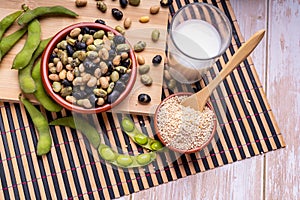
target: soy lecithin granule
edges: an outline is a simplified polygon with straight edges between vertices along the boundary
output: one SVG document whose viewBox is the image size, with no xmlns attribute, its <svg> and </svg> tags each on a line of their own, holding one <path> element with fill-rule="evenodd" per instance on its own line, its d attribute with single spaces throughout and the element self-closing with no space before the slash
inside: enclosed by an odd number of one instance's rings
<svg viewBox="0 0 300 200">
<path fill-rule="evenodd" d="M 189 107 L 182 106 L 180 103 L 183 99 L 187 98 L 189 96 L 174 96 L 163 103 L 159 110 L 157 118 L 157 122 L 158 128 L 162 138 L 165 142 L 167 146 L 171 146 L 178 149 L 183 150 L 188 150 L 193 149 L 200 146 L 206 142 L 209 138 L 212 133 L 213 128 L 214 124 L 214 115 L 213 111 L 209 109 L 206 105 L 202 112 L 193 109 Z"/>
</svg>

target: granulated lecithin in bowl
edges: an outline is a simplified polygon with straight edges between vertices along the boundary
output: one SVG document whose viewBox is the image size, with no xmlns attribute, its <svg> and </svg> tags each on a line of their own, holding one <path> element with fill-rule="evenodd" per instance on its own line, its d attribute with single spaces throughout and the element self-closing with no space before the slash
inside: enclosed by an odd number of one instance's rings
<svg viewBox="0 0 300 200">
<path fill-rule="evenodd" d="M 157 124 L 160 135 L 166 144 L 166 146 L 170 146 L 183 151 L 188 150 L 194 149 L 201 146 L 208 141 L 212 133 L 214 126 L 214 113 L 209 107 L 205 107 L 202 112 L 195 110 L 189 107 L 184 107 L 179 103 L 184 99 L 189 97 L 185 95 L 183 96 L 175 96 L 162 103 L 162 104 L 157 114 Z"/>
</svg>

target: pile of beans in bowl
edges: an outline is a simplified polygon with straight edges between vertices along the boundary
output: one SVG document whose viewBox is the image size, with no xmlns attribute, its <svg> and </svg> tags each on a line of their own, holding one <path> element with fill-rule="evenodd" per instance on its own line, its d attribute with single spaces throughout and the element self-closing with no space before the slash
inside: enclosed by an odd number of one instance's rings
<svg viewBox="0 0 300 200">
<path fill-rule="evenodd" d="M 49 72 L 49 78 L 51 82 L 53 91 L 58 94 L 70 103 L 86 108 L 100 107 L 108 103 L 112 103 L 117 100 L 120 95 L 125 88 L 130 76 L 132 61 L 129 55 L 130 45 L 126 43 L 126 38 L 122 35 L 116 35 L 112 32 L 103 30 L 96 30 L 86 27 L 82 28 L 75 28 L 71 30 L 69 34 L 58 43 L 54 49 L 50 57 L 48 66 Z"/>
</svg>

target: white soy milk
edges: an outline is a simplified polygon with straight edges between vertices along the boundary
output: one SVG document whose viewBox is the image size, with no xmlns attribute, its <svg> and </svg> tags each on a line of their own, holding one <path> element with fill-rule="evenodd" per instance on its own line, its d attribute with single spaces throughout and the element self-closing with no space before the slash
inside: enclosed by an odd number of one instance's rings
<svg viewBox="0 0 300 200">
<path fill-rule="evenodd" d="M 176 27 L 172 31 L 172 35 L 173 39 L 171 44 L 169 47 L 169 63 L 171 68 L 171 72 L 175 79 L 179 79 L 184 82 L 183 78 L 189 80 L 198 79 L 204 71 L 214 63 L 214 57 L 218 55 L 221 47 L 221 39 L 219 34 L 215 28 L 210 24 L 202 20 L 195 19 L 191 19 L 183 22 Z M 182 52 L 185 54 L 184 56 Z"/>
<path fill-rule="evenodd" d="M 177 47 L 183 51 L 186 54 L 192 57 L 200 59 L 205 59 L 210 58 L 215 56 L 219 53 L 221 42 L 220 36 L 216 29 L 210 24 L 202 20 L 192 19 L 191 20 L 185 21 L 176 27 L 173 33 L 173 38 Z"/>
</svg>

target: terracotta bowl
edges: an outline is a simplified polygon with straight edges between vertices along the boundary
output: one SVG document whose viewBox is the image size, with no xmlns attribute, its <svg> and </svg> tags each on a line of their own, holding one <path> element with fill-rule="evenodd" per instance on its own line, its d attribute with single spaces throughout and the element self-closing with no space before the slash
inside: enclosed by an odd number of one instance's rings
<svg viewBox="0 0 300 200">
<path fill-rule="evenodd" d="M 175 96 L 191 95 L 193 93 L 187 92 L 178 92 L 180 93 L 176 93 L 169 96 L 162 101 L 157 108 L 154 117 L 154 125 L 155 131 L 159 139 L 162 143 L 164 145 L 172 151 L 184 154 L 189 154 L 197 152 L 201 150 L 207 146 L 210 143 L 214 136 L 216 132 L 216 126 L 217 124 L 216 119 L 216 115 L 214 115 L 213 123 L 214 123 L 213 129 L 211 134 L 207 141 L 200 146 L 196 148 L 188 150 L 184 150 L 178 149 L 166 144 L 166 143 L 163 139 L 160 132 L 159 131 L 158 125 L 158 121 L 157 117 L 163 103 Z M 205 104 L 214 112 L 213 108 L 209 103 Z"/>
<path fill-rule="evenodd" d="M 45 89 L 52 99 L 65 108 L 72 111 L 80 113 L 98 113 L 107 111 L 122 102 L 125 98 L 130 92 L 134 85 L 136 79 L 137 71 L 137 65 L 135 55 L 132 47 L 129 52 L 129 56 L 132 61 L 131 68 L 130 77 L 123 92 L 122 91 L 120 95 L 112 104 L 106 103 L 101 106 L 97 106 L 90 108 L 85 108 L 75 104 L 73 104 L 67 101 L 59 94 L 54 92 L 52 88 L 52 84 L 48 76 L 49 74 L 48 65 L 50 57 L 57 44 L 61 41 L 75 28 L 80 28 L 87 27 L 91 29 L 98 30 L 103 30 L 106 32 L 110 31 L 116 35 L 120 35 L 120 33 L 108 26 L 97 23 L 89 22 L 84 22 L 71 25 L 58 32 L 51 40 L 48 44 L 43 53 L 41 63 L 41 73 L 43 85 Z M 125 42 L 129 44 L 127 40 Z"/>
</svg>

